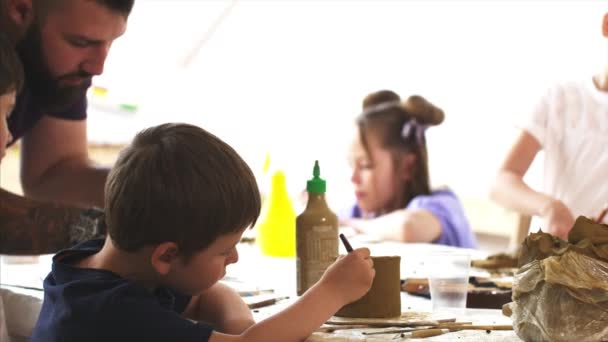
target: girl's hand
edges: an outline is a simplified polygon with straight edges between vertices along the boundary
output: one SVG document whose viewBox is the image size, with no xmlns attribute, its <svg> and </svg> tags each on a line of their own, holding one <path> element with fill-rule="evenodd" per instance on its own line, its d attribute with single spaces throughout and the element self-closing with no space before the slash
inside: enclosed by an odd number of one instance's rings
<svg viewBox="0 0 608 342">
<path fill-rule="evenodd" d="M 549 233 L 567 241 L 568 233 L 574 224 L 575 220 L 572 214 L 565 204 L 561 200 L 553 199 L 542 209 L 540 214 L 544 221 L 546 229 Z"/>
</svg>

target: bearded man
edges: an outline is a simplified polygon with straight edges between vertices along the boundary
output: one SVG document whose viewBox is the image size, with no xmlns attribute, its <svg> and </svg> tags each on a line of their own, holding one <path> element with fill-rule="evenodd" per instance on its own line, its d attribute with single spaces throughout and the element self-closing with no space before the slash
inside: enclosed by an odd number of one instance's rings
<svg viewBox="0 0 608 342">
<path fill-rule="evenodd" d="M 0 254 L 37 254 L 52 253 L 74 243 L 104 232 L 100 212 L 89 208 L 103 208 L 104 186 L 109 168 L 94 165 L 89 158 L 87 144 L 87 90 L 91 84 L 92 77 L 101 74 L 112 43 L 124 33 L 134 0 L 0 0 L 0 31 L 14 43 L 24 67 L 25 83 L 22 91 L 18 94 L 13 112 L 7 123 L 13 139 L 8 146 L 20 139 L 21 181 L 25 198 L 0 189 Z"/>
</svg>

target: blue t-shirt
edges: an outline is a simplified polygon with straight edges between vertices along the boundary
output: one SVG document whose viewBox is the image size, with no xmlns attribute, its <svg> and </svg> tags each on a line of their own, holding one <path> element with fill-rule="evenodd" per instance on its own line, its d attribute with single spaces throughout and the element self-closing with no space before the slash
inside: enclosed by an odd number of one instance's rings
<svg viewBox="0 0 608 342">
<path fill-rule="evenodd" d="M 203 342 L 208 340 L 213 330 L 212 326 L 202 323 L 196 323 L 180 316 L 192 298 L 164 288 L 158 289 L 152 293 L 141 285 L 123 278 L 109 271 L 94 269 L 77 268 L 71 265 L 87 256 L 98 252 L 103 245 L 104 239 L 88 241 L 72 248 L 61 252 L 54 256 L 52 270 L 44 281 L 44 299 L 39 318 L 31 338 L 31 342 L 46 341 L 84 341 L 91 342 L 144 341 L 148 342 L 161 341 L 190 341 Z"/>
<path fill-rule="evenodd" d="M 476 240 L 462 206 L 456 195 L 451 190 L 445 189 L 433 191 L 430 195 L 421 195 L 417 196 L 410 201 L 405 209 L 421 209 L 430 211 L 441 222 L 441 233 L 438 239 L 434 243 L 438 244 L 468 248 L 475 248 L 477 244 Z M 355 218 L 361 218 L 361 210 L 356 204 L 351 210 L 350 217 Z"/>
<path fill-rule="evenodd" d="M 91 80 L 82 87 L 82 93 L 74 103 L 68 108 L 62 111 L 55 112 L 53 111 L 46 111 L 36 102 L 26 84 L 17 97 L 14 109 L 8 120 L 8 127 L 14 139 L 8 143 L 11 145 L 27 133 L 45 114 L 53 117 L 70 120 L 84 120 L 87 116 L 87 103 L 86 90 L 91 84 Z"/>
</svg>

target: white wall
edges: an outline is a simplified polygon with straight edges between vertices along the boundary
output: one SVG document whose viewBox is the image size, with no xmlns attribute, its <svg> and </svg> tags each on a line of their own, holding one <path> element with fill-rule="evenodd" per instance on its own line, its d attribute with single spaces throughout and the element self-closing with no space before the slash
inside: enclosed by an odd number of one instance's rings
<svg viewBox="0 0 608 342">
<path fill-rule="evenodd" d="M 602 15 L 608 7 L 605 1 L 389 1 L 240 0 L 187 67 L 182 67 L 186 57 L 220 14 L 231 2 L 227 1 L 161 0 L 138 0 L 125 36 L 116 42 L 106 65 L 106 72 L 94 82 L 140 105 L 140 109 L 135 115 L 123 117 L 91 108 L 90 140 L 98 142 L 126 142 L 138 129 L 165 121 L 185 121 L 201 125 L 231 143 L 259 173 L 266 152 L 270 151 L 273 164 L 286 169 L 290 190 L 295 193 L 304 187 L 315 159 L 321 159 L 322 172 L 328 179 L 328 195 L 337 208 L 350 201 L 351 191 L 345 151 L 353 119 L 360 109 L 361 99 L 369 92 L 384 88 L 395 90 L 404 96 L 414 93 L 421 94 L 446 110 L 446 123 L 428 132 L 432 177 L 435 185 L 448 184 L 464 197 L 485 197 L 489 183 L 513 136 L 516 118 L 526 114 L 546 88 L 559 79 L 589 77 L 604 65 L 606 45 L 600 33 Z"/>
</svg>

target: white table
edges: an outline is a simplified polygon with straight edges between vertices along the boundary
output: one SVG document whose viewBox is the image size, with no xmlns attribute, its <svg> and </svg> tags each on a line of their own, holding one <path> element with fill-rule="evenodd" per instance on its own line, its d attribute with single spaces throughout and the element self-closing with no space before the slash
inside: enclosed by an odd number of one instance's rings
<svg viewBox="0 0 608 342">
<path fill-rule="evenodd" d="M 240 259 L 237 264 L 229 266 L 227 276 L 242 280 L 243 282 L 256 284 L 261 288 L 275 288 L 277 295 L 288 295 L 291 299 L 269 307 L 258 309 L 254 314 L 258 321 L 279 311 L 287 306 L 297 298 L 295 294 L 296 284 L 295 258 L 278 258 L 262 256 L 255 245 L 244 245 L 239 248 Z M 428 265 L 424 265 L 425 255 L 435 251 L 450 250 L 454 248 L 430 244 L 376 243 L 365 241 L 360 241 L 356 238 L 349 238 L 353 247 L 364 246 L 370 248 L 372 255 L 401 255 L 401 277 L 426 277 Z M 406 340 L 443 341 L 487 341 L 494 342 L 521 341 L 513 331 L 494 331 L 490 332 L 469 330 L 449 333 L 443 335 L 421 339 L 408 339 Z M 306 342 L 319 342 L 328 341 L 339 342 L 362 341 L 397 341 L 406 339 L 395 338 L 397 334 L 369 335 L 363 335 L 362 331 L 373 331 L 373 329 L 353 329 L 339 331 L 332 333 L 314 333 Z M 483 325 L 508 325 L 512 323 L 510 318 L 504 316 L 500 310 L 478 309 L 467 309 L 464 315 L 455 318 L 459 321 L 465 321 Z M 414 296 L 401 292 L 402 312 L 407 313 L 428 313 L 429 318 L 433 318 L 431 303 L 428 299 Z M 470 249 L 473 258 L 484 258 L 486 254 Z M 347 253 L 340 244 L 340 254 Z M 258 267 L 250 267 L 253 262 Z"/>
<path fill-rule="evenodd" d="M 295 258 L 279 258 L 260 255 L 258 246 L 254 244 L 243 244 L 238 247 L 239 253 L 239 262 L 228 267 L 226 278 L 228 284 L 250 288 L 256 286 L 261 289 L 270 288 L 275 289 L 275 294 L 289 296 L 290 300 L 268 307 L 255 310 L 254 315 L 259 320 L 277 312 L 296 299 L 296 279 Z M 428 266 L 424 264 L 425 255 L 433 251 L 453 249 L 450 247 L 427 244 L 377 243 L 355 238 L 350 239 L 353 247 L 364 246 L 369 247 L 373 255 L 401 255 L 401 277 L 425 277 Z M 42 291 L 9 288 L 12 292 L 10 302 L 5 301 L 6 311 L 14 315 L 9 320 L 9 333 L 22 335 L 31 330 L 37 318 L 42 299 Z M 42 256 L 38 264 L 0 264 L 0 278 L 3 283 L 15 284 L 36 287 L 42 287 L 42 281 L 50 269 L 51 256 Z M 489 335 L 484 331 L 460 331 L 423 339 L 429 341 L 519 341 L 514 331 L 492 331 Z M 345 330 L 332 333 L 315 333 L 306 341 L 310 342 L 331 341 L 339 342 L 354 341 L 395 341 L 395 335 L 382 335 L 373 337 L 361 335 L 362 330 Z M 503 316 L 499 310 L 468 309 L 463 317 L 456 317 L 460 321 L 470 321 L 476 324 L 511 324 L 510 319 Z M 402 293 L 402 312 L 431 312 L 430 300 Z M 474 258 L 484 258 L 484 254 L 478 251 L 470 250 Z M 344 255 L 345 251 L 340 244 L 340 253 Z"/>
</svg>

